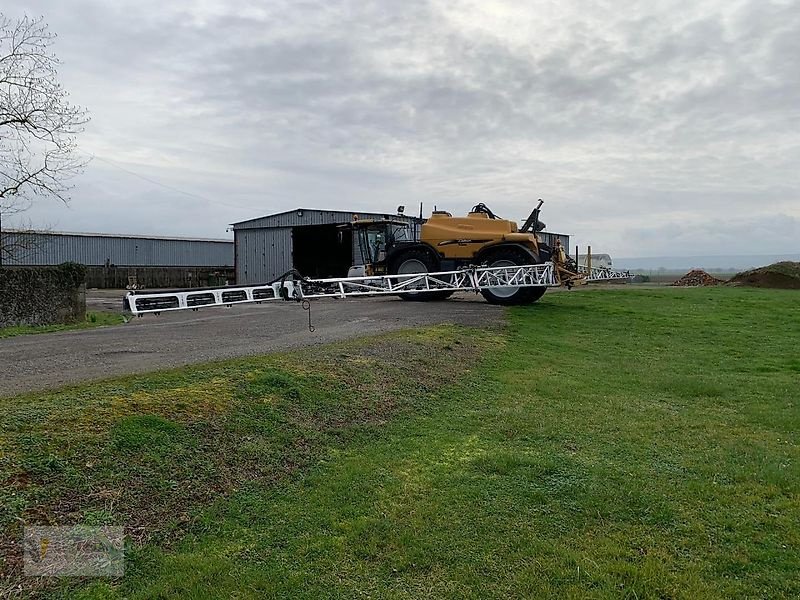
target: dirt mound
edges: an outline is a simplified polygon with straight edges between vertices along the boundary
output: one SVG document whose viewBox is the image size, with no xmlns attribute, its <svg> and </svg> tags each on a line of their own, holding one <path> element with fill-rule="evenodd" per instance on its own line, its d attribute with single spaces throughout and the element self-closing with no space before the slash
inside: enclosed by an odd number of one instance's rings
<svg viewBox="0 0 800 600">
<path fill-rule="evenodd" d="M 672 283 L 673 286 L 715 286 L 724 283 L 724 281 L 714 277 L 705 271 L 700 269 L 693 269 L 679 279 Z"/>
<path fill-rule="evenodd" d="M 782 289 L 800 289 L 800 262 L 784 261 L 740 273 L 734 276 L 728 283 L 730 285 L 756 287 Z"/>
</svg>

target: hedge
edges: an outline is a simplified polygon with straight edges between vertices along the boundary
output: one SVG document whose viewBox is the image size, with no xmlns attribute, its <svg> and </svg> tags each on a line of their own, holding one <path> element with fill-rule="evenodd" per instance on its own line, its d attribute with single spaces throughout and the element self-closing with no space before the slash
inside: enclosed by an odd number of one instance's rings
<svg viewBox="0 0 800 600">
<path fill-rule="evenodd" d="M 83 288 L 87 269 L 82 265 L 74 263 L 65 263 L 55 267 L 8 267 L 0 269 L 0 327 L 22 325 L 45 325 L 80 321 L 85 318 L 85 295 Z"/>
</svg>

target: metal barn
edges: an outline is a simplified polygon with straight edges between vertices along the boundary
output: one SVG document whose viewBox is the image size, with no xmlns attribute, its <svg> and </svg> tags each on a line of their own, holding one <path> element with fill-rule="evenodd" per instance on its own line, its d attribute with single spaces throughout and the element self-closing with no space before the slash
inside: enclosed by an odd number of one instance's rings
<svg viewBox="0 0 800 600">
<path fill-rule="evenodd" d="M 44 267 L 70 262 L 86 265 L 86 287 L 111 288 L 122 288 L 134 283 L 148 288 L 169 287 L 193 287 L 222 284 L 233 280 L 234 244 L 229 240 L 84 233 L 40 232 L 4 230 L 2 234 L 2 265 L 9 268 Z"/>
<path fill-rule="evenodd" d="M 421 221 L 417 218 L 386 213 L 372 213 L 353 211 L 339 211 L 298 208 L 293 210 L 244 221 L 233 224 L 234 235 L 236 280 L 239 285 L 260 283 L 272 281 L 293 268 L 306 276 L 317 277 L 345 277 L 350 266 L 364 263 L 358 244 L 351 231 L 339 226 L 353 221 L 354 217 L 362 220 L 390 218 L 409 222 L 409 235 L 414 235 Z"/>
<path fill-rule="evenodd" d="M 56 265 L 66 262 L 74 262 L 89 266 L 102 266 L 107 265 L 153 267 L 218 267 L 233 266 L 233 241 L 216 239 L 201 239 L 89 233 L 41 232 L 20 232 L 6 229 L 3 233 L 6 246 L 13 248 L 12 256 L 5 258 L 8 266 L 37 266 Z"/>
</svg>

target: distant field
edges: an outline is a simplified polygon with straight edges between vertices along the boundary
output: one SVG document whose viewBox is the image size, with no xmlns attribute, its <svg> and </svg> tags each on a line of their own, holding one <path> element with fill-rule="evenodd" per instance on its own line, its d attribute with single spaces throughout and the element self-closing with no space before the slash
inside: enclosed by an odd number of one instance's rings
<svg viewBox="0 0 800 600">
<path fill-rule="evenodd" d="M 132 539 L 125 579 L 117 581 L 66 581 L 46 593 L 63 598 L 352 597 L 797 598 L 800 594 L 800 366 L 797 292 L 732 288 L 646 289 L 628 288 L 547 294 L 538 305 L 511 310 L 505 331 L 436 327 L 267 357 L 249 358 L 0 401 L 0 471 L 4 549 L 13 556 L 5 571 L 16 574 L 13 551 L 21 520 L 124 524 Z"/>
</svg>

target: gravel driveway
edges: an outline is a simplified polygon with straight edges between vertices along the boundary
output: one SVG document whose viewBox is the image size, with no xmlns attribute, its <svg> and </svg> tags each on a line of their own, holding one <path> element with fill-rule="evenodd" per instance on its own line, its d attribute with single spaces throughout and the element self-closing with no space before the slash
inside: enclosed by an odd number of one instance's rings
<svg viewBox="0 0 800 600">
<path fill-rule="evenodd" d="M 443 302 L 405 302 L 395 298 L 314 301 L 312 305 L 315 333 L 308 332 L 307 313 L 296 303 L 283 302 L 227 308 L 210 308 L 196 312 L 163 313 L 158 317 L 148 315 L 123 325 L 86 330 L 19 336 L 0 340 L 0 396 L 57 388 L 61 386 L 106 378 L 228 358 L 260 354 L 422 325 L 449 323 L 486 326 L 502 325 L 503 308 L 487 304 L 480 296 L 462 294 Z M 89 298 L 89 307 L 119 307 L 122 293 L 106 293 L 99 298 Z"/>
</svg>

